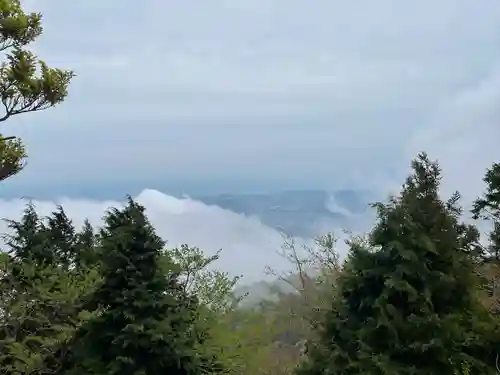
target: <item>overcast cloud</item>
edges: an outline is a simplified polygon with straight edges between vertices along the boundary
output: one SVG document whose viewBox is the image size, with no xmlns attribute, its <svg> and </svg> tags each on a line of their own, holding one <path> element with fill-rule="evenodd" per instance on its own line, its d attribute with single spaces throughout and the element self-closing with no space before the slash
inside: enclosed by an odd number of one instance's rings
<svg viewBox="0 0 500 375">
<path fill-rule="evenodd" d="M 58 181 L 88 181 L 123 179 L 146 179 L 161 172 L 167 178 L 228 178 L 307 180 L 320 187 L 356 186 L 385 188 L 385 184 L 399 182 L 416 151 L 428 150 L 432 157 L 441 159 L 451 180 L 459 182 L 461 190 L 473 189 L 474 179 L 463 179 L 464 161 L 478 176 L 499 154 L 498 148 L 484 147 L 500 137 L 498 118 L 500 59 L 500 3 L 495 0 L 476 2 L 455 0 L 407 2 L 389 0 L 350 2 L 331 0 L 304 1 L 294 0 L 214 0 L 207 4 L 192 0 L 179 1 L 147 0 L 139 3 L 128 0 L 118 2 L 90 0 L 82 2 L 29 0 L 27 7 L 44 13 L 45 33 L 34 49 L 51 64 L 74 69 L 78 73 L 66 104 L 45 113 L 22 116 L 5 124 L 5 129 L 24 136 L 30 148 L 30 166 L 18 179 L 19 183 Z M 458 157 L 454 166 L 447 161 Z"/>
<path fill-rule="evenodd" d="M 26 139 L 30 154 L 30 166 L 11 183 L 32 187 L 35 198 L 37 186 L 51 184 L 97 185 L 117 181 L 148 181 L 161 175 L 166 179 L 208 181 L 225 180 L 273 181 L 324 188 L 357 187 L 383 191 L 397 187 L 407 172 L 410 160 L 418 151 L 425 150 L 440 160 L 445 172 L 445 191 L 460 189 L 468 201 L 478 194 L 485 168 L 500 157 L 500 1 L 451 0 L 407 2 L 388 0 L 346 2 L 337 0 L 214 0 L 209 2 L 156 0 L 134 1 L 77 1 L 29 0 L 25 5 L 44 14 L 45 33 L 34 49 L 51 65 L 74 69 L 78 75 L 71 86 L 69 100 L 57 109 L 18 117 L 4 124 L 5 133 L 14 133 Z M 192 222 L 170 214 L 164 228 L 173 228 L 169 238 L 183 232 L 199 238 L 200 245 L 210 237 L 215 247 L 223 247 L 235 230 L 230 219 L 202 235 L 190 233 Z M 102 204 L 79 203 L 79 217 L 101 215 Z M 249 241 L 260 241 L 258 234 Z M 252 243 L 261 250 L 262 243 Z"/>
</svg>

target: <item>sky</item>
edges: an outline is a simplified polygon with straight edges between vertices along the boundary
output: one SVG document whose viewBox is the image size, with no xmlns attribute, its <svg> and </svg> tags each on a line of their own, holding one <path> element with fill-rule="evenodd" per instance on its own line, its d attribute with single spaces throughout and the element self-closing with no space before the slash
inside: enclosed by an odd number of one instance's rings
<svg viewBox="0 0 500 375">
<path fill-rule="evenodd" d="M 53 202 L 75 194 L 100 207 L 99 191 L 106 191 L 109 199 L 120 200 L 125 192 L 138 194 L 145 189 L 157 189 L 166 194 L 174 190 L 214 190 L 284 188 L 361 188 L 385 192 L 398 188 L 407 172 L 411 158 L 420 150 L 439 160 L 444 171 L 444 192 L 460 189 L 465 199 L 472 200 L 482 189 L 481 179 L 487 167 L 500 159 L 500 105 L 500 2 L 493 0 L 474 1 L 454 0 L 407 2 L 388 0 L 346 2 L 338 0 L 214 0 L 203 7 L 199 1 L 143 0 L 65 2 L 25 0 L 26 9 L 44 13 L 44 34 L 32 48 L 51 66 L 72 69 L 77 73 L 65 104 L 44 112 L 18 116 L 3 124 L 5 134 L 16 134 L 25 140 L 29 153 L 29 166 L 0 189 L 9 200 L 20 194 Z M 219 230 L 232 236 L 232 228 L 228 223 Z M 164 214 L 176 218 L 167 207 Z"/>
</svg>

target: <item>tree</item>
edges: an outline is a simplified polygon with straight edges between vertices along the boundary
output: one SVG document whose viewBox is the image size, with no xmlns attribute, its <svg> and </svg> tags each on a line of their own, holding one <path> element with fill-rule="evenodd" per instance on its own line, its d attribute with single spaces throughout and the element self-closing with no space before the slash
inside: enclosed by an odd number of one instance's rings
<svg viewBox="0 0 500 375">
<path fill-rule="evenodd" d="M 165 251 L 163 257 L 166 262 L 166 275 L 172 261 L 179 266 L 179 282 L 185 293 L 189 293 L 196 296 L 198 300 L 198 317 L 196 322 L 198 331 L 206 333 L 204 342 L 197 342 L 196 349 L 201 357 L 210 358 L 228 373 L 239 373 L 241 357 L 237 347 L 236 333 L 231 325 L 231 319 L 241 299 L 234 296 L 234 287 L 240 279 L 239 276 L 231 277 L 225 272 L 216 269 L 213 264 L 220 258 L 220 251 L 211 256 L 205 255 L 203 251 L 196 247 L 191 247 L 185 244 L 177 248 Z"/>
<path fill-rule="evenodd" d="M 155 375 L 160 374 L 200 374 L 209 369 L 203 369 L 207 362 L 197 355 L 195 348 L 201 338 L 195 327 L 197 316 L 197 300 L 186 292 L 178 279 L 179 269 L 172 261 L 167 268 L 162 253 L 165 244 L 156 234 L 144 213 L 144 208 L 129 198 L 127 206 L 121 210 L 113 209 L 106 214 L 104 227 L 100 231 L 101 262 L 100 269 L 103 279 L 102 285 L 98 288 L 90 302 L 94 309 L 100 309 L 102 313 L 79 330 L 74 339 L 74 359 L 70 373 L 85 374 Z"/>
<path fill-rule="evenodd" d="M 475 219 L 479 219 L 480 218 L 492 222 L 493 227 L 489 237 L 490 242 L 487 250 L 490 260 L 496 262 L 500 261 L 500 163 L 496 163 L 489 169 L 488 169 L 484 179 L 486 186 L 486 193 L 475 201 L 472 212 Z"/>
<path fill-rule="evenodd" d="M 261 364 L 258 370 L 257 374 L 291 374 L 302 359 L 307 341 L 315 341 L 317 328 L 333 294 L 340 268 L 336 237 L 331 232 L 317 238 L 314 246 L 303 245 L 299 247 L 294 239 L 287 236 L 281 249 L 278 253 L 292 268 L 286 272 L 279 272 L 269 266 L 265 268 L 268 273 L 278 279 L 270 285 L 270 291 L 275 299 L 262 303 L 260 311 L 261 328 Z"/>
<path fill-rule="evenodd" d="M 30 202 L 26 206 L 22 216 L 20 220 L 4 219 L 10 232 L 2 236 L 6 244 L 6 252 L 19 262 L 29 262 L 36 265 L 51 264 L 56 262 L 55 256 L 47 245 L 46 226 L 38 214 L 34 205 Z"/>
<path fill-rule="evenodd" d="M 165 252 L 164 256 L 168 265 L 172 260 L 180 267 L 179 281 L 183 287 L 185 292 L 189 292 L 197 296 L 200 304 L 206 307 L 212 312 L 216 314 L 222 314 L 235 308 L 243 297 L 237 298 L 234 294 L 234 288 L 241 278 L 241 276 L 230 277 L 228 273 L 219 270 L 213 267 L 213 263 L 219 259 L 221 251 L 211 256 L 206 256 L 201 249 L 184 244 L 177 248 Z"/>
<path fill-rule="evenodd" d="M 484 300 L 491 312 L 500 317 L 500 163 L 494 163 L 492 167 L 487 170 L 484 180 L 486 187 L 486 191 L 483 196 L 477 199 L 474 203 L 472 212 L 474 219 L 482 219 L 493 224 L 489 235 L 489 242 L 486 248 L 486 254 L 485 261 L 479 268 L 486 277 L 486 286 L 485 284 L 486 297 Z"/>
<path fill-rule="evenodd" d="M 45 110 L 63 102 L 67 95 L 67 88 L 74 75 L 71 71 L 49 68 L 45 62 L 39 59 L 25 47 L 42 35 L 41 17 L 39 13 L 26 14 L 22 9 L 19 0 L 0 0 L 0 51 L 6 52 L 6 59 L 0 66 L 0 100 L 4 109 L 4 113 L 0 115 L 0 122 L 5 121 L 11 117 L 18 114 Z M 26 151 L 22 141 L 14 137 L 4 137 L 0 134 L 0 181 L 20 172 L 25 166 Z"/>
<path fill-rule="evenodd" d="M 95 233 L 94 229 L 88 220 L 84 220 L 84 224 L 79 233 L 77 233 L 75 243 L 76 251 L 74 251 L 74 263 L 77 269 L 96 269 L 99 265 L 99 236 Z"/>
<path fill-rule="evenodd" d="M 299 375 L 333 374 L 382 374 L 386 375 L 423 374 L 462 374 L 465 366 L 470 373 L 496 374 L 494 346 L 496 327 L 490 316 L 478 301 L 475 289 L 478 284 L 473 268 L 478 233 L 476 229 L 459 221 L 461 211 L 457 204 L 459 196 L 455 194 L 447 203 L 439 199 L 440 167 L 421 153 L 412 163 L 413 173 L 406 181 L 399 197 L 392 197 L 387 204 L 376 204 L 378 221 L 370 236 L 369 246 L 358 241 L 350 242 L 350 255 L 339 280 L 338 293 L 323 323 L 320 343 L 311 347 L 309 360 L 298 370 Z"/>
<path fill-rule="evenodd" d="M 77 231 L 72 221 L 66 214 L 63 207 L 59 206 L 48 217 L 40 218 L 34 205 L 30 202 L 26 206 L 20 221 L 8 219 L 4 219 L 10 232 L 2 236 L 7 246 L 6 250 L 13 258 L 20 262 L 29 262 L 37 266 L 41 266 L 49 264 L 59 267 L 67 271 L 77 272 L 97 266 L 98 239 L 90 223 L 86 220 L 80 231 Z"/>
<path fill-rule="evenodd" d="M 49 265 L 35 268 L 32 264 L 16 264 L 16 278 L 11 273 L 13 260 L 4 253 L 0 255 L 0 269 L 2 285 L 0 308 L 2 312 L 0 323 L 0 365 L 4 375 L 46 375 L 57 374 L 66 354 L 66 343 L 71 339 L 75 329 L 85 321 L 93 315 L 80 308 L 82 299 L 88 291 L 93 289 L 98 279 L 98 274 L 94 272 L 75 274 L 66 272 L 60 268 Z M 19 278 L 23 279 L 23 289 L 20 289 Z"/>
<path fill-rule="evenodd" d="M 166 251 L 165 255 L 169 262 L 172 258 L 180 268 L 179 280 L 185 290 L 195 294 L 199 301 L 199 312 L 197 324 L 199 330 L 207 333 L 206 340 L 198 344 L 197 349 L 200 356 L 213 359 L 227 374 L 242 375 L 265 375 L 270 374 L 277 375 L 281 369 L 290 368 L 296 363 L 291 361 L 291 356 L 285 356 L 289 352 L 276 345 L 274 339 L 278 332 L 273 315 L 262 309 L 244 309 L 240 303 L 246 296 L 235 297 L 234 289 L 241 277 L 231 277 L 225 272 L 218 270 L 215 266 L 215 262 L 219 259 L 221 251 L 211 256 L 207 256 L 199 248 L 183 245 L 178 248 Z"/>
<path fill-rule="evenodd" d="M 270 289 L 278 296 L 278 301 L 273 304 L 267 304 L 275 307 L 274 311 L 276 326 L 280 326 L 283 334 L 291 333 L 297 339 L 290 343 L 296 345 L 297 341 L 310 340 L 315 337 L 316 328 L 323 315 L 336 284 L 336 280 L 341 268 L 337 246 L 337 239 L 332 232 L 315 238 L 315 246 L 304 245 L 299 250 L 294 239 L 290 237 L 286 238 L 281 250 L 278 254 L 293 267 L 289 272 L 278 272 L 271 267 L 267 267 L 267 273 L 278 277 L 278 281 L 290 287 L 285 292 L 278 287 Z"/>
<path fill-rule="evenodd" d="M 2 313 L 0 321 L 0 366 L 8 375 L 27 374 L 39 375 L 57 373 L 60 363 L 66 355 L 66 343 L 72 336 L 76 328 L 86 319 L 92 317 L 81 308 L 85 297 L 92 290 L 99 279 L 98 272 L 89 268 L 83 269 L 69 266 L 70 261 L 79 250 L 77 241 L 78 235 L 72 223 L 61 208 L 44 220 L 38 216 L 34 206 L 30 203 L 26 208 L 20 221 L 7 220 L 10 233 L 4 236 L 6 247 L 0 262 L 0 309 Z"/>
</svg>

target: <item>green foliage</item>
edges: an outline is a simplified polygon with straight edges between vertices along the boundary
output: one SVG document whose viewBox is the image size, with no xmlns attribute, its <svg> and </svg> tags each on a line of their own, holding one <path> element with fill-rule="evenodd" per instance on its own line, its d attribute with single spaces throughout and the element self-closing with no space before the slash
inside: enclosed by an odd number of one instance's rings
<svg viewBox="0 0 500 375">
<path fill-rule="evenodd" d="M 477 235 L 475 229 L 459 222 L 460 209 L 456 206 L 458 195 L 454 195 L 448 202 L 441 201 L 438 194 L 440 170 L 437 164 L 429 161 L 424 153 L 413 162 L 413 174 L 408 178 L 400 196 L 391 198 L 388 204 L 376 204 L 379 220 L 371 235 L 371 242 L 369 248 L 359 243 L 351 243 L 351 253 L 339 282 L 339 292 L 325 321 L 320 344 L 312 347 L 310 359 L 298 373 L 302 375 L 325 374 L 383 374 L 387 375 L 452 373 L 461 372 L 465 362 L 472 373 L 492 374 L 496 372 L 494 363 L 493 336 L 496 326 L 476 299 L 475 288 L 478 284 L 473 272 Z"/>
<path fill-rule="evenodd" d="M 211 312 L 219 314 L 227 312 L 235 308 L 242 299 L 235 297 L 233 292 L 236 285 L 240 280 L 241 276 L 230 277 L 228 273 L 224 272 L 212 267 L 212 264 L 220 258 L 220 250 L 214 256 L 206 256 L 203 251 L 196 247 L 189 247 L 187 244 L 180 247 L 166 252 L 167 265 L 171 260 L 179 266 L 181 273 L 181 283 L 186 291 L 196 295 L 201 305 L 207 307 Z"/>
<path fill-rule="evenodd" d="M 472 212 L 475 219 L 481 218 L 493 222 L 493 228 L 489 236 L 490 242 L 487 251 L 488 251 L 489 259 L 498 262 L 500 259 L 500 163 L 495 163 L 487 172 L 484 178 L 484 181 L 486 185 L 486 191 L 484 195 L 476 200 Z"/>
<path fill-rule="evenodd" d="M 33 204 L 28 202 L 20 221 L 6 219 L 7 226 L 10 231 L 2 237 L 6 243 L 8 253 L 17 259 L 32 263 L 41 266 L 48 264 L 55 264 L 67 270 L 75 268 L 90 268 L 97 265 L 97 244 L 98 240 L 87 220 L 80 232 L 77 231 L 61 206 L 48 217 L 44 219 L 40 218 Z"/>
<path fill-rule="evenodd" d="M 199 248 L 183 245 L 179 248 L 167 251 L 165 255 L 179 265 L 180 275 L 179 281 L 185 290 L 197 296 L 199 301 L 197 325 L 198 330 L 206 333 L 204 341 L 197 344 L 196 349 L 200 356 L 214 359 L 226 373 L 242 375 L 246 374 L 253 375 L 258 374 L 270 356 L 270 350 L 277 332 L 271 321 L 262 311 L 244 310 L 240 309 L 239 302 L 245 297 L 235 297 L 234 288 L 241 277 L 231 277 L 226 273 L 215 268 L 214 263 L 220 258 L 220 251 L 212 256 L 205 255 Z"/>
<path fill-rule="evenodd" d="M 487 170 L 484 180 L 486 186 L 486 190 L 482 197 L 478 198 L 474 203 L 472 212 L 475 219 L 481 219 L 493 224 L 489 236 L 489 242 L 484 251 L 485 256 L 479 270 L 484 277 L 484 285 L 481 291 L 483 292 L 483 301 L 485 305 L 496 317 L 500 317 L 500 292 L 499 288 L 500 274 L 500 163 L 494 163 L 491 168 Z"/>
<path fill-rule="evenodd" d="M 143 208 L 130 198 L 127 205 L 123 210 L 113 209 L 106 214 L 104 227 L 100 230 L 101 264 L 100 270 L 103 278 L 103 283 L 96 291 L 91 301 L 91 306 L 102 310 L 101 314 L 79 329 L 75 341 L 73 369 L 70 373 L 81 374 L 132 374 L 201 374 L 204 370 L 203 366 L 211 366 L 204 359 L 199 357 L 194 349 L 201 337 L 195 328 L 198 309 L 198 301 L 186 292 L 178 279 L 179 267 L 172 262 L 170 268 L 162 257 L 164 243 L 157 235 L 145 216 Z"/>
<path fill-rule="evenodd" d="M 438 195 L 441 170 L 422 153 L 413 163 L 413 171 L 398 197 L 392 197 L 387 204 L 377 203 L 378 221 L 367 242 L 362 237 L 349 241 L 350 255 L 341 268 L 331 234 L 318 241 L 319 249 L 302 259 L 291 245 L 283 256 L 293 264 L 294 273 L 281 278 L 295 288 L 296 294 L 278 293 L 279 300 L 244 310 L 233 292 L 239 279 L 212 267 L 220 255 L 206 256 L 200 249 L 187 246 L 167 251 L 144 214 L 144 209 L 130 198 L 125 208 L 109 210 L 103 227 L 96 233 L 88 222 L 78 231 L 60 206 L 46 218 L 40 218 L 32 204 L 28 204 L 20 221 L 7 220 L 9 233 L 4 236 L 5 247 L 0 254 L 0 368 L 3 375 L 190 375 L 213 374 L 250 375 L 286 375 L 292 373 L 300 359 L 297 347 L 284 344 L 308 340 L 308 357 L 295 372 L 299 375 L 372 375 L 495 374 L 499 337 L 499 322 L 479 302 L 484 285 L 475 273 L 488 274 L 490 299 L 497 299 L 500 261 L 500 164 L 494 164 L 485 175 L 486 193 L 474 203 L 473 216 L 493 222 L 487 249 L 480 247 L 477 228 L 462 223 L 457 193 L 444 203 Z M 41 14 L 23 12 L 19 0 L 0 0 L 0 50 L 6 54 L 0 65 L 0 101 L 4 109 L 0 122 L 19 114 L 45 110 L 64 102 L 74 72 L 50 68 L 26 47 L 42 34 Z M 27 153 L 21 139 L 0 135 L 0 182 L 24 169 Z M 498 304 L 488 304 L 488 309 L 498 315 Z"/>
<path fill-rule="evenodd" d="M 8 220 L 8 226 L 11 232 L 5 236 L 6 250 L 2 255 L 0 266 L 0 309 L 3 313 L 0 323 L 0 365 L 6 374 L 52 374 L 57 371 L 65 356 L 65 346 L 72 336 L 75 329 L 93 314 L 83 310 L 83 300 L 95 287 L 100 278 L 97 270 L 70 267 L 69 262 L 79 250 L 78 245 L 78 234 L 70 221 L 61 208 L 44 220 L 38 216 L 33 205 L 28 204 L 20 221 Z M 55 235 L 64 232 L 68 235 L 62 236 Z"/>
<path fill-rule="evenodd" d="M 26 14 L 22 9 L 19 0 L 0 0 L 0 51 L 6 51 L 6 60 L 0 64 L 0 101 L 5 111 L 0 117 L 0 123 L 15 115 L 23 113 L 40 111 L 57 105 L 65 100 L 69 83 L 75 74 L 70 71 L 51 68 L 43 61 L 38 59 L 33 53 L 24 48 L 42 34 L 41 15 L 37 13 Z M 26 151 L 22 142 L 14 137 L 0 137 L 0 180 L 3 180 L 21 171 L 25 165 Z"/>
<path fill-rule="evenodd" d="M 330 234 L 319 238 L 315 247 L 305 247 L 302 255 L 291 242 L 285 243 L 282 255 L 294 266 L 292 274 L 276 275 L 293 287 L 295 294 L 277 293 L 279 299 L 248 308 L 233 293 L 239 279 L 215 268 L 220 252 L 208 257 L 200 249 L 184 245 L 168 251 L 145 216 L 144 209 L 130 198 L 123 209 L 112 209 L 106 214 L 103 227 L 97 233 L 88 222 L 78 231 L 60 206 L 46 218 L 41 218 L 32 204 L 28 204 L 20 220 L 7 220 L 9 233 L 4 236 L 5 250 L 0 256 L 0 367 L 5 375 L 146 375 L 153 374 L 302 375 L 363 374 L 408 375 L 496 373 L 495 359 L 499 335 L 498 323 L 479 301 L 482 285 L 475 271 L 484 265 L 477 228 L 462 223 L 457 193 L 444 203 L 439 196 L 440 169 L 423 154 L 413 162 L 413 173 L 407 180 L 399 196 L 391 198 L 387 204 L 377 204 L 378 222 L 368 237 L 357 237 L 349 241 L 350 254 L 343 266 L 339 263 L 335 237 Z M 496 176 L 499 166 L 486 174 L 487 192 L 476 204 L 474 214 L 478 217 L 498 218 Z M 307 359 L 303 360 L 302 346 L 307 340 Z"/>
<path fill-rule="evenodd" d="M 291 265 L 291 271 L 284 273 L 279 273 L 267 266 L 268 273 L 277 276 L 282 285 L 290 286 L 294 293 L 284 291 L 277 287 L 271 289 L 278 297 L 277 303 L 268 303 L 266 307 L 273 311 L 275 325 L 280 327 L 282 337 L 294 338 L 294 345 L 297 341 L 314 339 L 316 328 L 321 320 L 336 286 L 336 281 L 341 268 L 337 246 L 337 239 L 333 233 L 328 233 L 315 239 L 315 246 L 304 245 L 298 248 L 293 238 L 287 238 L 278 254 Z"/>
<path fill-rule="evenodd" d="M 71 274 L 55 266 L 38 267 L 34 269 L 33 265 L 23 264 L 16 268 L 17 278 L 23 277 L 23 290 L 17 290 L 19 284 L 14 280 L 4 276 L 2 280 L 3 291 L 10 289 L 12 293 L 7 297 L 4 291 L 2 297 L 2 310 L 9 312 L 2 317 L 0 340 L 0 365 L 6 374 L 50 374 L 56 370 L 61 360 L 60 355 L 60 349 L 71 337 L 76 327 L 92 316 L 79 308 L 82 296 L 93 288 L 99 277 L 98 273 L 90 271 L 80 274 Z M 13 262 L 4 255 L 1 267 L 2 271 L 8 274 Z"/>
</svg>

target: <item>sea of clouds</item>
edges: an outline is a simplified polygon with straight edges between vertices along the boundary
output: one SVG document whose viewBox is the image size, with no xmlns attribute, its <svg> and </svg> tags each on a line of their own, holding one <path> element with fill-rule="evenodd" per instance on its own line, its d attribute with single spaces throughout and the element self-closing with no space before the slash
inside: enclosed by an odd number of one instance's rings
<svg viewBox="0 0 500 375">
<path fill-rule="evenodd" d="M 286 239 L 279 231 L 261 222 L 258 217 L 244 215 L 213 205 L 209 205 L 186 196 L 181 198 L 171 196 L 154 189 L 145 189 L 132 199 L 145 207 L 147 216 L 159 235 L 166 241 L 169 249 L 185 244 L 201 248 L 207 255 L 214 255 L 218 250 L 222 250 L 220 258 L 214 266 L 234 276 L 243 275 L 242 283 L 247 284 L 274 277 L 265 273 L 268 265 L 280 274 L 289 272 L 293 265 L 280 254 Z M 99 227 L 107 210 L 114 207 L 122 208 L 126 201 L 60 197 L 53 200 L 31 200 L 40 216 L 49 216 L 60 204 L 76 226 L 81 227 L 87 218 L 94 227 Z M 343 223 L 344 227 L 332 221 L 318 221 L 317 233 L 325 234 L 332 231 L 339 240 L 337 246 L 340 257 L 344 258 L 347 252 L 347 246 L 344 240 L 350 236 L 345 230 L 350 229 L 354 235 L 368 231 L 375 222 L 375 211 L 369 210 L 360 214 L 354 214 L 337 203 L 333 197 L 324 204 L 330 211 L 343 214 L 346 219 Z M 1 218 L 19 219 L 28 202 L 28 199 L 0 199 Z M 316 246 L 313 238 L 293 238 L 300 253 L 304 246 Z M 8 232 L 6 221 L 0 221 L 0 233 Z M 489 226 L 479 225 L 483 232 L 487 230 Z M 471 217 L 465 211 L 465 218 Z"/>
<path fill-rule="evenodd" d="M 256 217 L 244 216 L 216 206 L 210 206 L 187 197 L 176 198 L 153 189 L 145 189 L 133 199 L 144 206 L 148 217 L 160 236 L 167 241 L 167 247 L 173 248 L 182 244 L 199 247 L 207 254 L 214 254 L 222 248 L 221 257 L 215 266 L 234 275 L 243 275 L 245 284 L 266 278 L 265 267 L 271 266 L 279 271 L 286 271 L 290 265 L 278 254 L 284 242 L 284 237 L 280 232 L 264 224 Z M 82 226 L 86 218 L 95 226 L 101 225 L 104 214 L 110 207 L 122 207 L 124 202 L 108 200 L 104 201 L 72 198 L 61 198 L 54 201 L 44 201 L 32 200 L 39 214 L 46 216 L 56 209 L 56 205 L 61 205 L 77 227 Z M 0 200 L 0 210 L 3 218 L 19 219 L 28 201 L 21 199 Z M 305 244 L 312 245 L 313 241 L 309 239 L 296 238 L 298 246 Z M 6 222 L 1 221 L 0 226 L 0 234 L 7 231 Z"/>
</svg>

